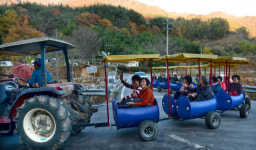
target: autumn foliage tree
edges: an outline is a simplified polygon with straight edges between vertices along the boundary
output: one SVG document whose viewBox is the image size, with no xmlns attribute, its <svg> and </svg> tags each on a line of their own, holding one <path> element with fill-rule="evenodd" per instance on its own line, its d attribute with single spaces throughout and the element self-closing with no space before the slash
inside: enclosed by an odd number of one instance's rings
<svg viewBox="0 0 256 150">
<path fill-rule="evenodd" d="M 15 41 L 27 39 L 32 38 L 41 37 L 45 36 L 45 34 L 41 32 L 38 31 L 30 26 L 28 22 L 28 18 L 22 18 L 13 10 L 7 10 L 4 15 L 3 14 L 0 18 L 0 28 L 3 32 L 4 33 L 3 38 L 3 43 L 13 42 Z"/>
<path fill-rule="evenodd" d="M 130 33 L 133 35 L 137 35 L 138 34 L 137 25 L 136 23 L 129 21 L 128 26 L 129 24 L 130 29 Z"/>
<path fill-rule="evenodd" d="M 147 27 L 144 25 L 140 25 L 139 27 L 139 31 L 142 32 L 143 32 L 147 31 Z"/>
<path fill-rule="evenodd" d="M 105 18 L 99 21 L 99 22 L 101 26 L 102 27 L 107 29 L 111 29 L 113 26 L 110 20 L 109 20 Z"/>
</svg>

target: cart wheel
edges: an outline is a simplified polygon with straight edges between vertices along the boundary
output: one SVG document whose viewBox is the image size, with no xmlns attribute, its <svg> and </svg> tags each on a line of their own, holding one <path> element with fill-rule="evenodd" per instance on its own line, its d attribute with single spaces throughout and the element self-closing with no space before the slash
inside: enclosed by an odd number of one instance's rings
<svg viewBox="0 0 256 150">
<path fill-rule="evenodd" d="M 247 118 L 249 114 L 250 108 L 248 104 L 242 104 L 240 110 L 240 117 L 243 118 Z"/>
<path fill-rule="evenodd" d="M 208 112 L 206 116 L 205 121 L 206 126 L 210 129 L 215 129 L 219 128 L 219 127 L 221 123 L 221 118 L 219 114 L 219 113 L 212 111 L 213 112 Z"/>
<path fill-rule="evenodd" d="M 246 97 L 245 100 L 245 104 L 248 104 L 250 110 L 251 108 L 251 99 L 248 97 Z"/>
<path fill-rule="evenodd" d="M 138 128 L 138 134 L 141 139 L 146 142 L 148 141 L 152 141 L 155 140 L 158 135 L 158 128 L 155 122 L 149 120 L 145 120 L 147 121 L 143 121 L 142 124 L 141 122 Z"/>
<path fill-rule="evenodd" d="M 159 92 L 161 92 L 161 87 L 159 85 L 157 88 L 158 93 Z"/>
</svg>

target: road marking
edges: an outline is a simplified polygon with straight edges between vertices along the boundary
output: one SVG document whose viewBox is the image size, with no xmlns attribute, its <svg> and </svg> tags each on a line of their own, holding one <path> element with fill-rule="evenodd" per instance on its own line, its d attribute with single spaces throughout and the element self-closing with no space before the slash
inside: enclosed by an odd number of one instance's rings
<svg viewBox="0 0 256 150">
<path fill-rule="evenodd" d="M 124 89 L 127 87 L 124 86 L 121 92 L 121 98 L 122 100 L 124 93 Z M 128 78 L 127 83 L 129 83 L 130 78 L 129 80 Z"/>
<path fill-rule="evenodd" d="M 208 149 L 200 145 L 189 141 L 178 136 L 174 134 L 172 134 L 168 136 L 178 141 L 186 144 L 197 149 L 203 149 L 205 150 Z"/>
</svg>

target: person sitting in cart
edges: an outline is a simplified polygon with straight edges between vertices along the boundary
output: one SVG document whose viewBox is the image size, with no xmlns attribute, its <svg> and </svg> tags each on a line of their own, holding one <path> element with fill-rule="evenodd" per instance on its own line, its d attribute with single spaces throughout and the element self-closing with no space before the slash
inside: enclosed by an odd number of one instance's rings
<svg viewBox="0 0 256 150">
<path fill-rule="evenodd" d="M 140 85 L 142 88 L 141 94 L 139 96 L 140 100 L 141 99 L 143 100 L 140 102 L 127 102 L 127 105 L 145 106 L 151 106 L 155 104 L 154 99 L 153 91 L 149 88 L 150 82 L 148 78 L 141 78 Z"/>
<path fill-rule="evenodd" d="M 233 75 L 232 78 L 233 81 L 230 85 L 229 90 L 228 88 L 228 93 L 232 96 L 236 96 L 241 94 L 243 90 L 242 85 L 240 82 L 240 76 L 238 75 Z"/>
<path fill-rule="evenodd" d="M 185 78 L 184 74 L 181 74 L 181 76 L 179 80 L 180 82 L 184 82 Z"/>
<path fill-rule="evenodd" d="M 219 76 L 217 78 L 218 83 L 220 83 L 222 91 L 226 92 L 227 88 L 226 90 L 226 86 L 225 82 L 222 82 L 222 78 L 223 77 Z"/>
<path fill-rule="evenodd" d="M 38 83 L 38 87 L 42 87 L 43 86 L 43 82 L 41 70 L 41 61 L 42 60 L 38 59 L 34 61 L 34 66 L 35 70 L 33 72 L 29 81 L 29 86 L 32 87 L 36 87 L 36 86 Z M 47 71 L 46 70 L 47 83 L 51 82 L 52 80 L 50 73 Z"/>
<path fill-rule="evenodd" d="M 185 86 L 185 85 L 191 87 L 189 88 L 194 88 L 194 85 L 192 84 L 192 80 L 191 76 L 187 75 L 184 77 L 184 83 L 182 83 L 182 88 L 181 86 L 180 90 L 176 91 L 174 95 L 174 99 L 177 99 L 181 96 L 188 96 L 189 94 L 193 94 L 192 92 L 188 91 L 186 87 Z"/>
<path fill-rule="evenodd" d="M 159 82 L 162 82 L 163 78 L 161 73 L 158 78 Z"/>
<path fill-rule="evenodd" d="M 153 78 L 154 83 L 157 79 L 157 77 L 154 73 Z"/>
<path fill-rule="evenodd" d="M 126 96 L 122 98 L 123 99 L 119 102 L 122 104 L 126 104 L 128 102 L 138 102 L 136 101 L 140 102 L 142 101 L 139 97 L 140 94 L 142 89 L 140 86 L 140 80 L 141 80 L 140 76 L 136 75 L 132 76 L 132 84 L 129 84 L 123 80 L 123 73 L 122 71 L 120 75 L 120 79 L 122 83 L 122 84 L 128 88 L 133 89 L 133 90 L 132 94 Z"/>
<path fill-rule="evenodd" d="M 212 86 L 212 90 L 214 94 L 218 93 L 222 91 L 221 86 L 222 85 L 218 82 L 217 77 L 213 76 L 212 79 L 212 84 L 213 82 Z"/>
<path fill-rule="evenodd" d="M 177 78 L 177 74 L 174 74 L 173 78 L 171 79 L 171 83 L 175 84 L 179 83 L 179 79 Z"/>
<path fill-rule="evenodd" d="M 193 88 L 191 88 L 185 84 L 183 85 L 189 90 L 187 91 L 193 92 L 197 92 L 197 94 L 193 93 L 194 94 L 189 94 L 188 99 L 191 101 L 203 101 L 208 100 L 213 98 L 212 94 L 212 90 L 209 84 L 209 81 L 207 76 L 203 75 L 202 74 L 199 80 L 199 85 L 197 87 Z"/>
</svg>

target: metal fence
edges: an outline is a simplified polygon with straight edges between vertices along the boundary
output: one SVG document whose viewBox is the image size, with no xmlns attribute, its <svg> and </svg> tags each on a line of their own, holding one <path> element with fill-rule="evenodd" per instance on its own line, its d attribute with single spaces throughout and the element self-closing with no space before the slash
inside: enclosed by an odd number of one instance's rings
<svg viewBox="0 0 256 150">
<path fill-rule="evenodd" d="M 244 91 L 248 93 L 256 93 L 256 86 L 250 86 L 246 85 L 244 86 L 243 87 Z"/>
<path fill-rule="evenodd" d="M 86 95 L 91 97 L 92 96 L 105 96 L 106 94 L 106 90 L 104 89 L 85 89 L 78 92 L 81 92 Z M 115 92 L 119 90 L 120 89 L 120 85 L 121 81 L 120 79 L 115 82 L 114 83 L 108 90 L 108 94 L 112 99 L 113 97 Z"/>
<path fill-rule="evenodd" d="M 73 81 L 79 80 L 77 81 L 86 80 L 94 79 L 92 80 L 97 79 L 105 79 L 105 77 L 87 77 L 83 78 L 73 78 Z"/>
</svg>

